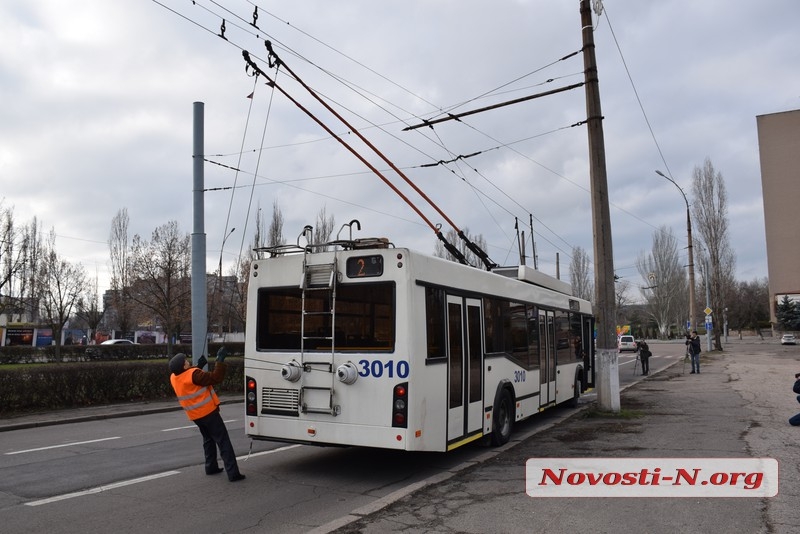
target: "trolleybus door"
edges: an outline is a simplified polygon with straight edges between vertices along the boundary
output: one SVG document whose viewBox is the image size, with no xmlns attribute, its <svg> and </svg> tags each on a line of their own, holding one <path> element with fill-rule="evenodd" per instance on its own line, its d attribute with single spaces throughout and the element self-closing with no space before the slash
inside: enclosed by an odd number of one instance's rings
<svg viewBox="0 0 800 534">
<path fill-rule="evenodd" d="M 540 379 L 540 407 L 556 401 L 556 382 L 555 339 L 555 317 L 553 311 L 540 310 L 539 315 L 540 343 L 539 357 Z"/>
<path fill-rule="evenodd" d="M 448 295 L 447 300 L 448 350 L 448 442 L 482 429 L 482 391 L 482 370 L 481 315 L 480 300 L 470 299 Z"/>
</svg>

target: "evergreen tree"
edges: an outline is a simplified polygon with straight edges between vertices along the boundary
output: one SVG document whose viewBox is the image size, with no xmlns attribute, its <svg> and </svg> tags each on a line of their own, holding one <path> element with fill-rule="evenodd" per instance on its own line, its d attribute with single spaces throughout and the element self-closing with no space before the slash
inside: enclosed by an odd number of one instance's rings
<svg viewBox="0 0 800 534">
<path fill-rule="evenodd" d="M 778 304 L 776 310 L 776 318 L 781 329 L 784 330 L 796 330 L 800 328 L 800 311 L 796 303 L 789 299 L 788 295 L 784 295 L 780 302 Z"/>
</svg>

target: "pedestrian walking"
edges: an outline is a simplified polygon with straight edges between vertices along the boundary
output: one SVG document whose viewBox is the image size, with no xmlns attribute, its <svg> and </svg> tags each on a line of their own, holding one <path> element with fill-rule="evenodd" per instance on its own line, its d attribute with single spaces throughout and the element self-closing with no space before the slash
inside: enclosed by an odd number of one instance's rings
<svg viewBox="0 0 800 534">
<path fill-rule="evenodd" d="M 686 340 L 686 345 L 688 346 L 691 359 L 691 363 L 692 369 L 690 374 L 700 373 L 700 367 L 699 362 L 701 350 L 701 343 L 697 332 L 695 329 Z"/>
<path fill-rule="evenodd" d="M 201 357 L 200 367 L 192 367 L 191 363 L 182 352 L 173 357 L 169 363 L 169 368 L 172 373 L 170 379 L 173 388 L 189 419 L 197 425 L 203 438 L 203 446 L 205 457 L 205 471 L 207 475 L 213 475 L 224 471 L 219 466 L 217 458 L 218 447 L 228 478 L 231 482 L 241 481 L 246 477 L 239 472 L 236 456 L 226 427 L 219 412 L 219 400 L 213 386 L 223 381 L 227 368 L 224 360 L 228 353 L 224 346 L 218 352 L 213 372 L 206 372 L 201 369 L 205 364 L 205 358 Z"/>
</svg>

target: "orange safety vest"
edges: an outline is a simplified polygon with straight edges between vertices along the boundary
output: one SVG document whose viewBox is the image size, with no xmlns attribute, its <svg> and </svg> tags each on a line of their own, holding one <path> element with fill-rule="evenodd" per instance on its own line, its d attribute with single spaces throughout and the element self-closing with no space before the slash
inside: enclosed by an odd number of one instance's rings
<svg viewBox="0 0 800 534">
<path fill-rule="evenodd" d="M 219 403 L 217 395 L 212 386 L 200 386 L 193 383 L 192 376 L 195 369 L 191 368 L 178 375 L 172 373 L 170 380 L 180 403 L 185 411 L 189 419 L 193 421 L 208 415 L 216 410 Z"/>
</svg>

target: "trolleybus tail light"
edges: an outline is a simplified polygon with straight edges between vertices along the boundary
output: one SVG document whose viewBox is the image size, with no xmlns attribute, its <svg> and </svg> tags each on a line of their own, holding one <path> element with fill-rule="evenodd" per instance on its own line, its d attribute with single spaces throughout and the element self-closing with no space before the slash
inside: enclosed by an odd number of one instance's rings
<svg viewBox="0 0 800 534">
<path fill-rule="evenodd" d="M 246 415 L 251 416 L 257 416 L 257 387 L 256 380 L 253 378 L 248 376 L 245 380 L 246 384 Z"/>
<path fill-rule="evenodd" d="M 408 382 L 394 385 L 393 393 L 392 416 L 392 427 L 407 428 L 408 400 L 408 392 L 407 390 Z"/>
</svg>

